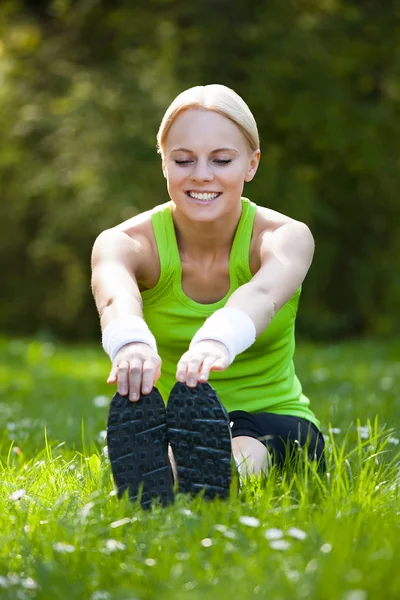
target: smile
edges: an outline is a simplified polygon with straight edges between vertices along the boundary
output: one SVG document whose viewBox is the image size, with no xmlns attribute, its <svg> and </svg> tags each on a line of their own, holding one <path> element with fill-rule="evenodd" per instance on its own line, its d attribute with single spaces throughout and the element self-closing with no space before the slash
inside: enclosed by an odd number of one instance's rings
<svg viewBox="0 0 400 600">
<path fill-rule="evenodd" d="M 192 191 L 189 191 L 185 193 L 191 197 L 191 198 L 202 201 L 209 201 L 213 200 L 219 196 L 221 192 L 205 192 L 201 193 Z"/>
</svg>

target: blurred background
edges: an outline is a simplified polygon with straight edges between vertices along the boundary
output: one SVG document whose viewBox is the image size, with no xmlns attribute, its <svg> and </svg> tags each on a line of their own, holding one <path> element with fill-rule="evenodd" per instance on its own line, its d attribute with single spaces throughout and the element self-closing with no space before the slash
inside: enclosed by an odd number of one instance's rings
<svg viewBox="0 0 400 600">
<path fill-rule="evenodd" d="M 304 286 L 298 321 L 298 334 L 315 340 L 337 340 L 359 336 L 392 337 L 400 332 L 400 0 L 209 0 L 186 2 L 179 0 L 112 0 L 1 0 L 0 9 L 0 328 L 4 334 L 35 336 L 39 339 L 100 340 L 98 319 L 90 289 L 90 252 L 96 236 L 103 230 L 168 199 L 155 144 L 159 122 L 172 99 L 185 88 L 199 84 L 222 83 L 236 90 L 247 102 L 258 121 L 263 158 L 256 178 L 244 191 L 248 198 L 308 223 L 316 240 L 316 256 Z"/>
</svg>

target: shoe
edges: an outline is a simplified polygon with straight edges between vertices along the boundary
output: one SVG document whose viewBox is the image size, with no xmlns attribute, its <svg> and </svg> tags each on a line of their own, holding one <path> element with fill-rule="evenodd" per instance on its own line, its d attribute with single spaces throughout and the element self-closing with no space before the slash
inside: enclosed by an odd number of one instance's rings
<svg viewBox="0 0 400 600">
<path fill-rule="evenodd" d="M 161 395 L 154 387 L 149 395 L 141 395 L 137 402 L 131 402 L 128 396 L 122 396 L 117 392 L 113 398 L 110 406 L 107 424 L 107 444 L 112 473 L 118 492 L 119 499 L 127 489 L 130 500 L 136 501 L 141 490 L 140 502 L 143 508 L 150 508 L 152 500 L 159 499 L 164 507 L 174 501 L 171 467 L 168 457 L 168 448 L 165 405 Z"/>
<path fill-rule="evenodd" d="M 194 388 L 189 388 L 186 384 L 177 382 L 171 392 L 166 410 L 168 437 L 177 467 L 179 492 L 195 495 L 204 490 L 204 497 L 210 500 L 218 496 L 224 499 L 229 496 L 231 479 L 231 459 L 232 455 L 231 444 L 230 424 L 228 414 L 211 385 L 207 383 L 200 383 Z"/>
</svg>

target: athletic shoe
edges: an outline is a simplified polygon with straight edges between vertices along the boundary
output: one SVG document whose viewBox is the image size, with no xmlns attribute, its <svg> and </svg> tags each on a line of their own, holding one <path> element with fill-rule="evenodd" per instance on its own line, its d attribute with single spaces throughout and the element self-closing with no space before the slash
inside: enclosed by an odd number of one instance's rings
<svg viewBox="0 0 400 600">
<path fill-rule="evenodd" d="M 163 399 L 157 389 L 153 388 L 150 394 L 141 396 L 137 402 L 131 402 L 128 397 L 116 393 L 110 405 L 107 426 L 107 438 L 108 450 L 113 477 L 118 490 L 118 495 L 120 499 L 127 489 L 130 500 L 136 501 L 141 491 L 141 504 L 143 508 L 149 508 L 153 499 L 159 499 L 164 507 L 173 502 L 173 486 L 171 468 L 168 456 L 168 448 L 165 406 Z"/>
<path fill-rule="evenodd" d="M 214 389 L 207 383 L 200 383 L 194 388 L 189 388 L 186 384 L 177 382 L 171 392 L 166 409 L 167 418 L 168 438 L 171 445 L 177 467 L 179 491 L 183 493 L 199 494 L 204 488 L 204 498 L 211 499 L 217 496 L 225 499 L 229 496 L 231 477 L 231 439 L 229 418 Z"/>
</svg>

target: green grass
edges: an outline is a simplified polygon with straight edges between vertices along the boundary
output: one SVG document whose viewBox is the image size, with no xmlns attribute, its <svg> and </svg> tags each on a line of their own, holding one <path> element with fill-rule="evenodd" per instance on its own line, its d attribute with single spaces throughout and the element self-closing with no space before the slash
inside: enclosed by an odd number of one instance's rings
<svg viewBox="0 0 400 600">
<path fill-rule="evenodd" d="M 253 478 L 229 502 L 211 502 L 178 496 L 174 506 L 144 513 L 139 507 L 115 497 L 107 458 L 103 454 L 107 401 L 113 390 L 105 385 L 109 362 L 98 347 L 70 348 L 32 341 L 0 341 L 0 511 L 1 517 L 0 598 L 14 600 L 37 599 L 121 600 L 237 598 L 366 600 L 400 598 L 400 572 L 397 567 L 400 550 L 399 452 L 398 396 L 400 343 L 354 342 L 330 346 L 299 344 L 296 365 L 306 394 L 310 396 L 327 440 L 328 474 L 323 477 L 300 459 L 297 469 L 282 476 L 273 470 L 266 481 Z"/>
</svg>

